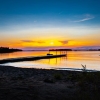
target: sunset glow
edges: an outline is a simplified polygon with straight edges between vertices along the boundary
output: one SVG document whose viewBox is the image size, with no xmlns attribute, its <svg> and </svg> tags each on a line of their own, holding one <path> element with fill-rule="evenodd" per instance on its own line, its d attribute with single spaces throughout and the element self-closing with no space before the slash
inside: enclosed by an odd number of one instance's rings
<svg viewBox="0 0 100 100">
<path fill-rule="evenodd" d="M 26 48 L 30 47 L 34 49 L 36 47 L 46 48 L 51 47 L 55 47 L 59 48 L 62 47 L 67 48 L 88 47 L 99 47 L 100 45 L 100 15 L 99 11 L 100 7 L 99 5 L 99 1 L 95 1 L 85 0 L 83 1 L 79 0 L 73 1 L 75 0 L 54 0 L 50 0 L 49 2 L 45 0 L 28 0 L 30 1 L 25 0 L 23 4 L 23 0 L 22 0 L 18 3 L 16 3 L 11 0 L 9 2 L 6 0 L 6 2 L 0 1 L 0 46 L 5 46 L 13 48 Z M 9 4 L 11 8 L 8 7 Z M 93 5 L 96 4 L 96 7 Z M 72 6 L 73 3 L 73 8 Z"/>
<path fill-rule="evenodd" d="M 50 45 L 54 45 L 54 42 L 50 42 Z"/>
</svg>

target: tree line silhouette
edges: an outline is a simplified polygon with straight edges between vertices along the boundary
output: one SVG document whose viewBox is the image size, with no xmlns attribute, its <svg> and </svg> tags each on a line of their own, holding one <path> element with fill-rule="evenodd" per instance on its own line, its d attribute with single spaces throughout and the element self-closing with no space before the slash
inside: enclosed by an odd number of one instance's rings
<svg viewBox="0 0 100 100">
<path fill-rule="evenodd" d="M 0 47 L 0 53 L 10 53 L 11 52 L 22 51 L 21 49 L 17 49 L 11 48 L 11 49 L 8 47 Z"/>
</svg>

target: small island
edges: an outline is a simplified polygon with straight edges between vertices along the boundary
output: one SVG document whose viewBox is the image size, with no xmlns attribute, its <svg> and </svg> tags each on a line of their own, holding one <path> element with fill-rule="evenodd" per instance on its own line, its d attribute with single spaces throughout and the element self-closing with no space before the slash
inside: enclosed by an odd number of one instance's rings
<svg viewBox="0 0 100 100">
<path fill-rule="evenodd" d="M 72 51 L 72 49 L 49 49 L 49 51 Z"/>
<path fill-rule="evenodd" d="M 11 48 L 11 49 L 8 47 L 0 47 L 0 53 L 10 53 L 19 51 L 23 51 L 21 49 L 17 49 Z"/>
</svg>

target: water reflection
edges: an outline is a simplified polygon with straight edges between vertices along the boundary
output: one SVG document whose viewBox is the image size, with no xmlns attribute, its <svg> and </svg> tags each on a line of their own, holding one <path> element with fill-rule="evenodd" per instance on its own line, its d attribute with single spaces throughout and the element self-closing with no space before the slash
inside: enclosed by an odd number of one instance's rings
<svg viewBox="0 0 100 100">
<path fill-rule="evenodd" d="M 91 51 L 93 52 L 87 51 L 76 51 L 60 52 L 56 52 L 53 51 L 49 53 L 55 54 L 58 53 L 56 54 L 61 54 L 65 53 L 63 54 L 67 53 L 67 56 L 59 58 L 45 59 L 34 61 L 23 62 L 13 63 L 9 63 L 9 65 L 19 67 L 24 67 L 31 68 L 29 67 L 36 68 L 45 68 L 47 69 L 52 68 L 56 69 L 54 68 L 82 68 L 81 64 L 86 65 L 88 69 L 93 69 L 100 70 L 100 51 Z M 7 54 L 0 54 L 0 59 L 8 58 L 19 57 L 32 56 L 36 56 L 45 55 L 49 52 L 47 51 L 40 51 L 36 52 L 19 52 Z"/>
<path fill-rule="evenodd" d="M 37 56 L 46 55 L 48 51 L 44 51 L 38 52 L 40 51 L 36 52 L 38 51 L 29 51 L 31 52 L 27 51 L 20 51 L 22 52 L 18 52 L 8 53 L 0 53 L 0 59 L 12 58 L 21 57 L 33 56 Z"/>
</svg>

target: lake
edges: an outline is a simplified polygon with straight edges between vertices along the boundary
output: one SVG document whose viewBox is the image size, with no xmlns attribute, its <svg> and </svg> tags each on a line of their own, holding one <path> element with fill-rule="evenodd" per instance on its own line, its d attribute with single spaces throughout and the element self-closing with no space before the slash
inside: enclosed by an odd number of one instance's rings
<svg viewBox="0 0 100 100">
<path fill-rule="evenodd" d="M 22 62 L 10 63 L 4 64 L 2 65 L 7 65 L 12 66 L 24 68 L 34 68 L 49 69 L 72 69 L 70 68 L 77 69 L 82 69 L 81 63 L 82 65 L 86 65 L 87 70 L 88 69 L 95 70 L 100 70 L 100 51 L 75 51 L 59 52 L 58 50 L 57 54 L 67 54 L 66 57 L 56 58 L 49 59 L 45 59 L 33 61 L 26 61 Z M 35 56 L 45 55 L 49 52 L 47 51 L 20 51 L 22 52 L 18 52 L 10 53 L 0 54 L 0 59 L 13 58 L 20 57 Z M 56 52 L 54 51 L 49 53 L 56 54 Z"/>
</svg>

